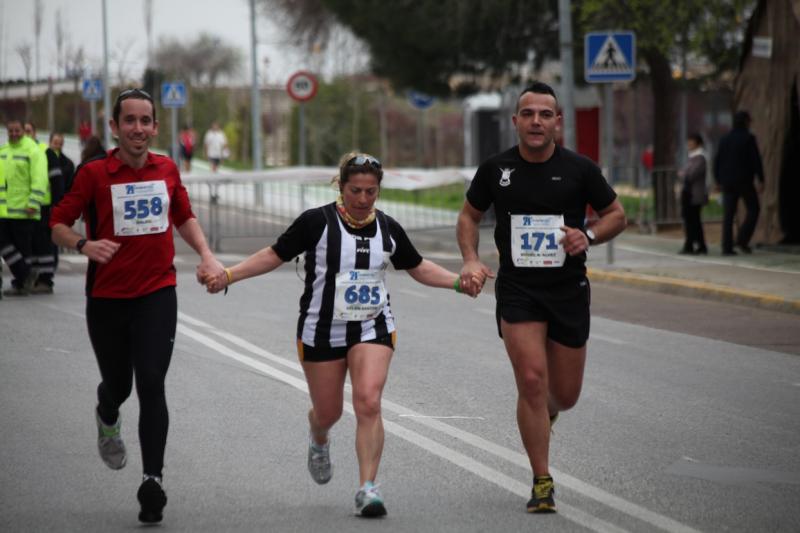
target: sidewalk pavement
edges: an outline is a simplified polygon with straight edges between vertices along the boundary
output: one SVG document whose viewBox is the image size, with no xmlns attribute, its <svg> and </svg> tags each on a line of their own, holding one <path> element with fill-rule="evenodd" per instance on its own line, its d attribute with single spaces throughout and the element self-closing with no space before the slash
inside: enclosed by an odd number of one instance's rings
<svg viewBox="0 0 800 533">
<path fill-rule="evenodd" d="M 800 246 L 753 246 L 753 254 L 722 257 L 719 245 L 710 244 L 708 255 L 687 256 L 678 254 L 683 240 L 674 236 L 641 234 L 634 228 L 630 228 L 611 242 L 611 259 L 609 263 L 609 244 L 604 244 L 591 248 L 587 264 L 590 281 L 632 286 L 667 293 L 733 302 L 744 305 L 800 314 Z M 411 240 L 426 257 L 445 259 L 459 257 L 453 229 L 413 232 Z M 481 228 L 480 247 L 481 258 L 493 266 L 497 264 L 497 253 L 494 246 L 492 227 Z"/>
</svg>

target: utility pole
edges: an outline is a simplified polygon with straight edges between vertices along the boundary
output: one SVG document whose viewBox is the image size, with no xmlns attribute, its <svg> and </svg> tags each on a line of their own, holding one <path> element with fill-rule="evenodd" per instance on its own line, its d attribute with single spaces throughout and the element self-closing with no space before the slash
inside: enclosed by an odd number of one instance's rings
<svg viewBox="0 0 800 533">
<path fill-rule="evenodd" d="M 573 150 L 577 149 L 574 96 L 574 67 L 572 45 L 571 4 L 570 0 L 559 0 L 559 28 L 560 54 L 562 70 L 561 95 L 560 93 L 562 111 L 563 141 L 566 148 Z"/>
<path fill-rule="evenodd" d="M 250 0 L 251 52 L 251 71 L 252 69 L 251 94 L 252 148 L 253 167 L 255 171 L 263 169 L 262 160 L 261 131 L 261 104 L 260 89 L 258 75 L 257 52 L 256 22 L 256 15 L 255 0 Z"/>
<path fill-rule="evenodd" d="M 104 132 L 104 146 L 108 149 L 112 148 L 111 139 L 111 134 L 109 120 L 111 118 L 110 79 L 108 73 L 108 34 L 107 11 L 107 0 L 102 0 L 103 52 L 103 78 L 104 100 L 104 118 L 103 122 Z"/>
</svg>

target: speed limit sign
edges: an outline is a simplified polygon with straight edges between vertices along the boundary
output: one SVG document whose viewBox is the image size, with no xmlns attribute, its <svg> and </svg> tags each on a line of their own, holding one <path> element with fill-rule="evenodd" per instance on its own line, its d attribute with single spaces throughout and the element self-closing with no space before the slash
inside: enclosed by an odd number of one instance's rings
<svg viewBox="0 0 800 533">
<path fill-rule="evenodd" d="M 299 102 L 304 102 L 312 99 L 316 94 L 318 85 L 316 78 L 310 72 L 304 71 L 298 71 L 291 76 L 287 83 L 287 91 L 290 97 Z"/>
</svg>

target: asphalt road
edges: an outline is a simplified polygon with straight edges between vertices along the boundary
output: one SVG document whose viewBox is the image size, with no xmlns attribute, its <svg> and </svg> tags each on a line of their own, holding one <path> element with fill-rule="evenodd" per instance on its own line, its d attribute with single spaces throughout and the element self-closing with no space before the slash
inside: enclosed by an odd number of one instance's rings
<svg viewBox="0 0 800 533">
<path fill-rule="evenodd" d="M 560 512 L 553 516 L 528 516 L 523 509 L 530 487 L 530 471 L 516 431 L 511 371 L 494 328 L 492 294 L 473 299 L 420 286 L 403 273 L 390 274 L 391 302 L 399 323 L 399 341 L 384 398 L 387 442 L 379 477 L 390 514 L 385 520 L 368 522 L 351 515 L 357 475 L 353 446 L 354 418 L 346 413 L 333 432 L 334 479 L 326 487 L 315 486 L 305 470 L 307 393 L 296 359 L 293 339 L 301 284 L 292 266 L 234 286 L 227 296 L 209 296 L 192 280 L 191 263 L 179 263 L 179 331 L 167 385 L 171 419 L 164 484 L 169 497 L 162 529 L 172 531 L 602 531 L 797 531 L 800 527 L 800 367 L 796 338 L 777 343 L 768 325 L 785 315 L 640 291 L 594 286 L 594 313 L 585 384 L 580 404 L 559 419 L 551 448 Z M 137 403 L 133 397 L 123 406 L 123 432 L 132 454 L 128 466 L 118 473 L 107 469 L 97 457 L 92 409 L 98 374 L 84 326 L 81 267 L 65 263 L 54 295 L 0 302 L 3 341 L 0 345 L 0 531 L 114 531 L 138 528 L 136 495 L 141 465 L 136 433 Z"/>
</svg>

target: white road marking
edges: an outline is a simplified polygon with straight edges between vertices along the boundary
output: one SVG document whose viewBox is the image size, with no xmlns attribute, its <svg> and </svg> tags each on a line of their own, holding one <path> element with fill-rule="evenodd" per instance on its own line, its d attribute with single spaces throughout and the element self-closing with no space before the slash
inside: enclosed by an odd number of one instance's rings
<svg viewBox="0 0 800 533">
<path fill-rule="evenodd" d="M 614 344 L 621 345 L 625 345 L 630 343 L 616 338 L 610 337 L 605 335 L 592 333 L 590 335 L 590 339 L 595 339 Z"/>
<path fill-rule="evenodd" d="M 402 414 L 398 417 L 405 418 L 419 418 L 442 419 L 453 419 L 476 420 L 485 420 L 485 417 L 475 416 L 449 415 L 422 415 Z"/>
<path fill-rule="evenodd" d="M 483 464 L 457 451 L 440 444 L 394 422 L 384 420 L 384 430 L 422 448 L 429 452 L 474 474 L 500 487 L 524 498 L 530 497 L 530 487 Z M 230 349 L 207 336 L 179 323 L 178 330 L 181 334 L 185 335 L 225 356 L 241 363 L 308 394 L 307 384 L 304 379 L 299 379 L 273 367 Z M 627 531 L 592 515 L 559 501 L 559 512 L 561 516 L 593 531 L 613 533 L 619 533 Z M 344 410 L 350 414 L 355 414 L 351 402 L 344 402 Z"/>
<path fill-rule="evenodd" d="M 658 528 L 668 531 L 691 533 L 697 533 L 696 529 L 602 490 L 567 474 L 551 468 L 551 473 L 559 480 L 559 484 L 571 490 Z M 530 466 L 527 456 L 468 432 L 423 415 L 396 403 L 383 399 L 382 404 L 383 409 L 450 436 L 525 469 L 529 472 Z M 288 375 L 281 371 L 229 349 L 204 335 L 179 324 L 179 330 L 198 341 L 221 353 L 289 384 L 307 393 L 306 381 Z M 178 313 L 181 319 L 200 327 L 206 327 L 210 333 L 216 334 L 246 349 L 254 348 L 253 352 L 277 363 L 301 371 L 300 365 L 273 354 L 227 332 L 222 331 L 183 313 Z M 454 460 L 450 461 L 494 483 L 520 495 L 519 486 L 512 490 L 513 485 L 501 484 L 482 475 L 483 470 L 474 471 Z M 588 527 L 583 519 L 599 520 L 576 509 L 570 509 L 578 514 L 566 516 L 571 520 Z M 401 432 L 410 432 L 422 439 L 426 438 L 400 426 L 396 426 L 403 429 L 392 432 L 409 441 Z M 447 460 L 460 454 L 443 446 L 447 453 L 441 457 Z M 531 488 L 513 479 L 513 482 L 524 487 L 524 496 L 528 497 Z M 615 526 L 599 521 L 610 528 L 602 531 L 619 530 Z M 563 504 L 559 504 L 562 512 L 567 510 Z M 499 472 L 491 471 L 500 476 L 506 477 Z M 386 420 L 385 424 L 397 425 Z M 250 365 L 247 361 L 252 361 L 255 365 Z M 284 380 L 281 376 L 286 376 L 289 380 Z M 489 468 L 477 462 L 483 468 Z M 440 454 L 430 449 L 433 454 Z"/>
</svg>

